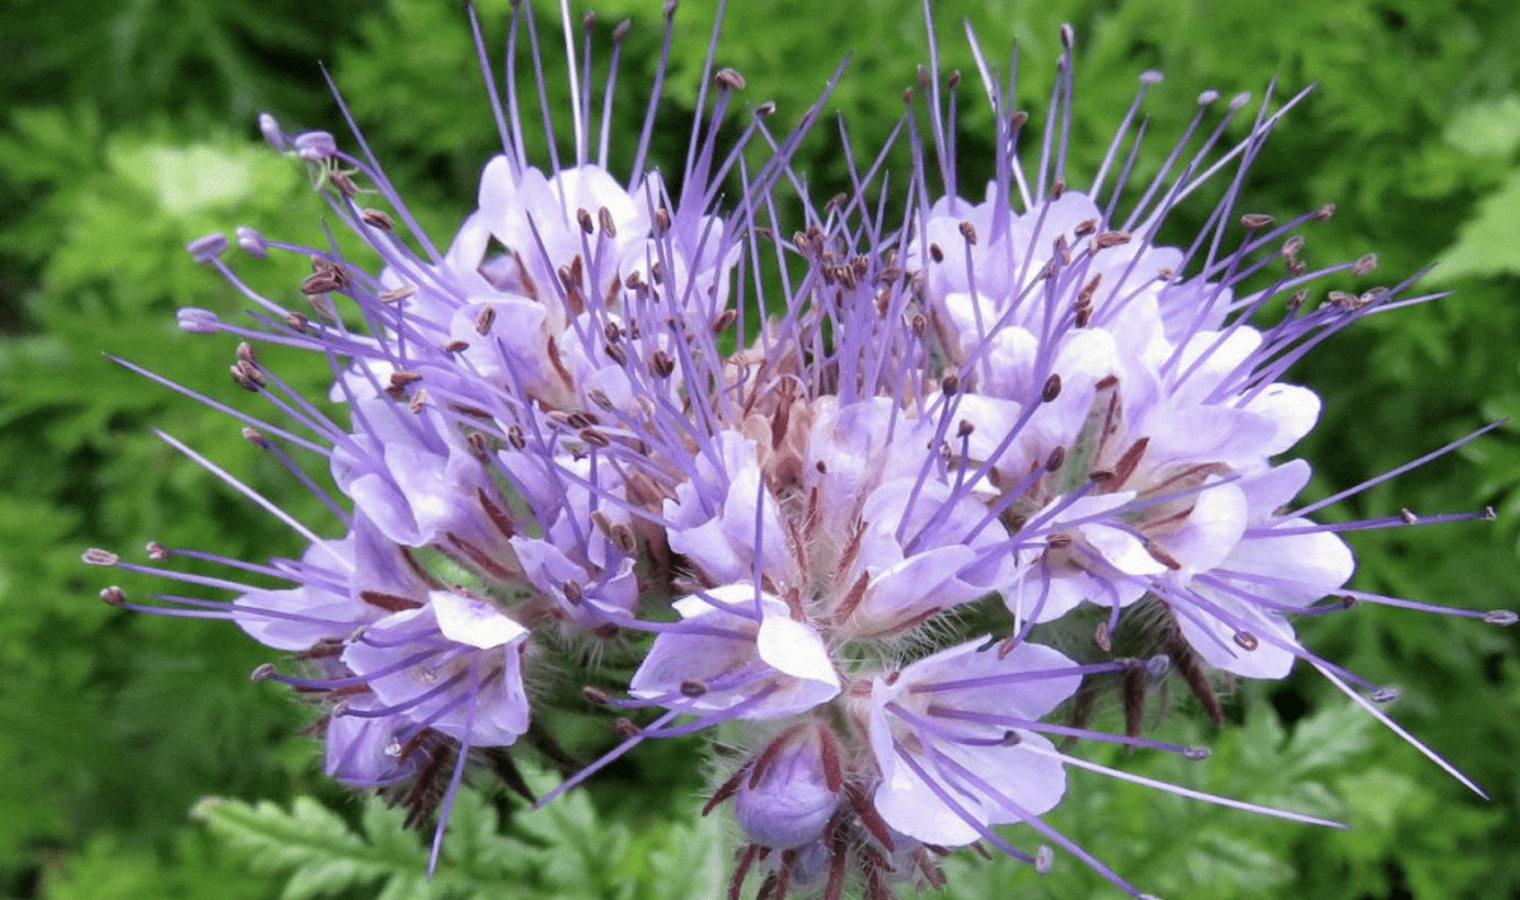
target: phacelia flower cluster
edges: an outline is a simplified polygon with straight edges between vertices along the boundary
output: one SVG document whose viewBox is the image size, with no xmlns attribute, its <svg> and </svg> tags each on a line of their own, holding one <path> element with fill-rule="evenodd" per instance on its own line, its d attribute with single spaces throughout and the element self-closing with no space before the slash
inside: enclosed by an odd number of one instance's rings
<svg viewBox="0 0 1520 900">
<path fill-rule="evenodd" d="M 272 147 L 304 162 L 333 211 L 380 264 L 237 229 L 245 266 L 274 253 L 309 258 L 312 275 L 275 298 L 247 288 L 228 259 L 235 243 L 211 234 L 189 249 L 245 293 L 247 318 L 182 309 L 184 331 L 240 338 L 231 377 L 270 405 L 263 415 L 217 405 L 332 509 L 330 523 L 302 524 L 172 438 L 165 438 L 288 523 L 306 545 L 298 557 L 251 562 L 153 543 L 143 565 L 91 550 L 88 561 L 163 576 L 225 596 L 160 595 L 141 605 L 110 587 L 110 603 L 171 614 L 228 618 L 282 656 L 254 676 L 287 684 L 317 707 L 329 774 L 349 786 L 382 789 L 420 824 L 436 818 L 435 858 L 452 799 L 473 760 L 511 778 L 513 753 L 545 754 L 572 773 L 542 804 L 644 741 L 703 732 L 722 737 L 709 811 L 729 805 L 740 833 L 731 894 L 755 877 L 762 897 L 890 897 L 901 883 L 940 883 L 936 858 L 958 846 L 987 844 L 1048 870 L 1059 847 L 1137 897 L 1141 891 L 1042 820 L 1065 796 L 1069 766 L 1096 769 L 1209 801 L 1322 824 L 1324 820 L 1148 781 L 1086 761 L 1069 744 L 1099 739 L 1202 759 L 1208 750 L 1160 743 L 1141 734 L 1147 692 L 1175 676 L 1219 719 L 1221 681 L 1282 678 L 1302 659 L 1373 711 L 1388 696 L 1306 648 L 1293 622 L 1369 600 L 1509 622 L 1514 615 L 1443 609 L 1347 589 L 1355 561 L 1340 531 L 1413 523 L 1414 515 L 1326 526 L 1293 504 L 1312 471 L 1292 450 L 1317 422 L 1321 399 L 1287 374 L 1304 352 L 1364 316 L 1427 300 L 1403 284 L 1327 290 L 1371 275 L 1373 257 L 1314 268 L 1300 254 L 1329 207 L 1282 222 L 1238 207 L 1244 175 L 1277 120 L 1297 102 L 1200 95 L 1197 117 L 1151 179 L 1131 184 L 1148 73 L 1097 174 L 1067 173 L 1072 33 L 1037 144 L 1007 77 L 972 44 L 995 125 L 992 180 L 961 185 L 954 156 L 957 74 L 942 76 L 932 46 L 893 146 L 849 168 L 853 191 L 818 206 L 791 161 L 828 94 L 789 131 L 771 130 L 772 104 L 749 106 L 734 130 L 744 78 L 708 57 L 689 154 L 670 178 L 647 158 L 663 73 L 637 136 L 608 135 L 608 109 L 626 23 L 612 32 L 612 73 L 602 94 L 572 61 L 569 154 L 529 159 L 515 73 L 524 43 L 543 83 L 530 4 L 513 14 L 504 100 L 491 88 L 503 151 L 483 164 L 477 206 L 442 251 L 422 233 L 354 127 L 356 154 L 327 132 L 287 133 L 268 115 L 259 122 Z M 259 361 L 256 346 L 302 347 L 332 362 L 329 397 L 304 397 Z M 609 736 L 600 758 L 567 761 L 556 740 L 558 715 L 605 709 Z M 1159 238 L 1170 214 L 1207 182 L 1219 196 L 1203 232 L 1184 247 Z M 1086 727 L 1095 686 L 1118 686 L 1125 712 L 1124 734 Z M 179 557 L 223 563 L 226 577 L 191 575 L 168 564 Z M 630 171 L 609 170 L 609 140 L 637 141 Z M 590 18 L 578 48 L 568 10 L 563 21 L 569 59 L 593 52 Z M 1244 116 L 1244 139 L 1224 136 Z"/>
</svg>

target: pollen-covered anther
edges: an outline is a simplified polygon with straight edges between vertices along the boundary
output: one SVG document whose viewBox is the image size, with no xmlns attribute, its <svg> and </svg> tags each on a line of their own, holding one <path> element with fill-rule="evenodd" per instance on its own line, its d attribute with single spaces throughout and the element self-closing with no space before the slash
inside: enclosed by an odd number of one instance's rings
<svg viewBox="0 0 1520 900">
<path fill-rule="evenodd" d="M 1378 263 L 1378 256 L 1374 253 L 1369 253 L 1358 259 L 1352 269 L 1353 274 L 1359 276 L 1366 275 L 1375 269 Z"/>
<path fill-rule="evenodd" d="M 1280 254 L 1285 257 L 1292 258 L 1296 257 L 1302 249 L 1305 243 L 1305 239 L 1300 235 L 1294 235 L 1286 239 L 1280 249 Z"/>
<path fill-rule="evenodd" d="M 151 561 L 160 562 L 167 560 L 171 556 L 171 551 L 162 543 L 158 541 L 149 541 L 145 547 L 145 551 Z"/>
<path fill-rule="evenodd" d="M 736 69 L 724 67 L 715 74 L 714 81 L 721 87 L 736 91 L 745 89 L 746 84 L 745 79 Z"/>
<path fill-rule="evenodd" d="M 1108 231 L 1100 233 L 1093 237 L 1091 244 L 1092 252 L 1123 245 L 1129 243 L 1132 237 L 1130 233 L 1125 231 Z"/>
<path fill-rule="evenodd" d="M 253 365 L 245 361 L 240 360 L 229 367 L 229 374 L 238 385 L 251 392 L 257 393 L 266 386 L 267 381 L 261 372 Z"/>
<path fill-rule="evenodd" d="M 1272 215 L 1256 213 L 1249 213 L 1242 216 L 1240 221 L 1243 227 L 1249 230 L 1257 230 L 1271 225 L 1275 221 Z"/>
<path fill-rule="evenodd" d="M 266 662 L 256 667 L 250 675 L 250 680 L 254 682 L 260 682 L 268 680 L 277 674 L 277 670 L 275 664 L 271 662 Z"/>
<path fill-rule="evenodd" d="M 1289 312 L 1295 312 L 1300 309 L 1308 297 L 1308 291 L 1305 289 L 1300 289 L 1292 294 L 1286 302 L 1286 306 Z"/>
<path fill-rule="evenodd" d="M 1052 869 L 1054 865 L 1055 855 L 1053 849 L 1047 845 L 1041 845 L 1036 852 L 1034 864 L 1036 872 L 1041 875 L 1047 875 Z"/>
<path fill-rule="evenodd" d="M 387 232 L 394 232 L 394 221 L 391 216 L 381 210 L 373 209 L 363 209 L 361 213 L 361 220 L 368 225 Z"/>
<path fill-rule="evenodd" d="M 120 607 L 124 606 L 127 601 L 127 597 L 123 589 L 118 586 L 113 585 L 102 589 L 99 593 L 100 599 L 111 606 Z"/>
<path fill-rule="evenodd" d="M 187 249 L 196 262 L 207 263 L 219 257 L 229 246 L 228 239 L 218 231 L 195 239 L 187 244 Z"/>
</svg>

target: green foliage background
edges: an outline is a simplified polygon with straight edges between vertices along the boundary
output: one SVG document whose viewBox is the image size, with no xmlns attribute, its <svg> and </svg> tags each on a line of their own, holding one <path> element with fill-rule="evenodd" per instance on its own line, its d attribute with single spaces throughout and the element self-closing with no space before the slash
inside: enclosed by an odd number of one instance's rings
<svg viewBox="0 0 1520 900">
<path fill-rule="evenodd" d="M 288 125 L 343 130 L 316 63 L 326 63 L 410 204 L 441 242 L 471 206 L 476 176 L 496 140 L 462 10 L 439 0 L 207 3 L 196 0 L 24 0 L 6 6 L 0 51 L 0 513 L 0 897 L 128 898 L 416 897 L 713 898 L 720 889 L 729 824 L 691 817 L 703 780 L 689 745 L 655 748 L 602 783 L 530 816 L 491 789 L 462 795 L 439 878 L 424 882 L 422 846 L 383 805 L 347 796 L 322 779 L 300 707 L 246 676 L 267 654 L 222 623 L 131 616 L 96 601 L 103 574 L 78 562 L 88 545 L 130 551 L 149 538 L 252 558 L 295 551 L 292 536 L 151 434 L 161 427 L 317 522 L 285 474 L 242 442 L 236 423 L 111 365 L 101 354 L 118 353 L 228 403 L 247 403 L 222 373 L 232 342 L 177 333 L 175 306 L 241 307 L 229 287 L 182 252 L 188 238 L 241 223 L 304 242 L 320 240 L 322 210 L 298 170 L 259 145 L 252 115 L 267 108 Z M 1297 370 L 1328 398 L 1324 421 L 1306 447 L 1321 495 L 1349 486 L 1495 419 L 1520 417 L 1520 53 L 1520 7 L 1508 0 L 1437 4 L 1416 0 L 1269 4 L 1214 0 L 970 0 L 936 4 L 947 66 L 972 70 L 958 23 L 966 15 L 991 51 L 1020 42 L 1026 103 L 1042 109 L 1063 20 L 1080 34 L 1073 172 L 1091 171 L 1145 67 L 1167 72 L 1148 105 L 1157 137 L 1179 133 L 1200 90 L 1318 87 L 1271 141 L 1248 186 L 1252 208 L 1285 216 L 1334 199 L 1340 211 L 1311 237 L 1311 262 L 1378 254 L 1390 281 L 1437 262 L 1428 283 L 1455 296 L 1360 324 Z M 1212 735 L 1180 701 L 1162 731 L 1217 747 L 1207 763 L 1136 757 L 1110 760 L 1137 772 L 1349 820 L 1345 834 L 1268 822 L 1081 775 L 1052 821 L 1147 889 L 1170 898 L 1479 898 L 1519 896 L 1520 670 L 1514 632 L 1408 612 L 1366 609 L 1302 626 L 1312 647 L 1376 680 L 1404 687 L 1399 718 L 1489 789 L 1491 802 L 1475 799 L 1311 676 L 1244 690 L 1231 699 L 1232 725 Z M 1341 517 L 1496 507 L 1499 521 L 1356 535 L 1362 588 L 1480 609 L 1519 606 L 1520 430 L 1512 426 L 1342 506 Z M 854 61 L 833 98 L 857 149 L 871 148 L 891 127 L 926 46 L 916 3 L 732 0 L 719 59 L 747 75 L 747 101 L 776 100 L 783 120 L 801 114 L 847 49 Z M 949 898 L 1114 896 L 1069 857 L 1049 876 L 964 854 L 952 860 Z M 660 37 L 658 0 L 604 0 L 599 39 L 624 15 L 636 19 L 623 64 L 620 134 L 634 134 Z M 678 18 L 667 124 L 689 117 L 712 13 L 688 0 Z M 845 171 L 836 144 L 813 140 L 800 166 L 825 188 Z M 276 362 L 296 382 L 322 390 L 322 366 L 296 356 Z M 655 153 L 671 167 L 685 150 L 685 126 L 661 129 Z M 508 3 L 481 1 L 482 17 L 500 45 Z M 286 292 L 303 273 L 269 267 L 260 285 Z"/>
</svg>

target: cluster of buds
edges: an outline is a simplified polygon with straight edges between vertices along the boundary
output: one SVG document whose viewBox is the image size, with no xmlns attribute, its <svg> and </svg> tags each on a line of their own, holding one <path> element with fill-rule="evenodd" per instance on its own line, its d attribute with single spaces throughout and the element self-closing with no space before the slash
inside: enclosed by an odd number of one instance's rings
<svg viewBox="0 0 1520 900">
<path fill-rule="evenodd" d="M 350 786 L 381 789 L 442 835 L 450 804 L 472 760 L 518 784 L 510 755 L 526 747 L 568 770 L 543 804 L 646 740 L 712 733 L 719 770 L 706 812 L 730 804 L 741 835 L 731 894 L 753 877 L 762 896 L 891 897 L 898 884 L 941 882 L 937 857 L 961 845 L 990 844 L 1045 871 L 1060 847 L 1138 898 L 1142 892 L 1040 818 L 1061 801 L 1073 765 L 1227 805 L 1328 825 L 1316 818 L 1148 781 L 1086 760 L 1070 744 L 1102 740 L 1202 759 L 1208 751 L 1142 735 L 1147 693 L 1174 676 L 1218 719 L 1222 681 L 1282 678 L 1302 660 L 1383 719 L 1381 691 L 1304 647 L 1291 622 L 1367 601 L 1512 622 L 1513 614 L 1445 609 L 1347 589 L 1355 562 L 1339 531 L 1413 523 L 1413 514 L 1325 526 L 1311 515 L 1345 494 L 1293 509 L 1311 466 L 1283 457 L 1317 422 L 1319 397 L 1281 379 L 1306 350 L 1367 314 L 1423 301 L 1403 283 L 1353 294 L 1324 287 L 1369 275 L 1373 258 L 1314 268 L 1302 259 L 1303 231 L 1330 217 L 1329 207 L 1282 222 L 1236 209 L 1246 170 L 1279 117 L 1297 102 L 1200 96 L 1196 119 L 1150 180 L 1129 185 L 1149 72 L 1100 169 L 1081 189 L 1068 184 L 1065 148 L 1073 88 L 1069 29 L 1042 140 L 1026 155 L 1019 146 L 1028 118 L 972 40 L 993 117 L 994 175 L 973 200 L 959 194 L 954 156 L 957 75 L 921 68 L 899 136 L 913 167 L 886 190 L 889 152 L 848 169 L 854 190 L 819 207 L 790 163 L 820 106 L 787 133 L 768 127 L 773 104 L 755 105 L 732 147 L 718 140 L 744 79 L 708 59 L 678 193 L 646 159 L 657 111 L 652 99 L 626 179 L 608 172 L 608 118 L 595 128 L 590 70 L 570 67 L 573 156 L 538 169 L 527 156 L 513 72 L 496 110 L 504 150 L 485 164 L 476 208 L 441 253 L 420 230 L 368 149 L 352 156 L 327 132 L 287 133 L 265 115 L 268 142 L 308 166 L 333 210 L 381 264 L 237 230 L 236 245 L 255 259 L 279 252 L 310 258 L 313 273 L 284 299 L 253 292 L 225 261 L 232 242 L 213 234 L 190 247 L 248 297 L 247 324 L 195 307 L 179 313 L 184 331 L 241 338 L 231 375 L 273 408 L 261 418 L 171 384 L 243 421 L 248 439 L 284 464 L 332 510 L 332 529 L 303 524 L 172 438 L 165 438 L 281 518 L 306 542 L 301 555 L 258 563 L 154 544 L 144 565 L 92 550 L 87 560 L 229 593 L 224 600 L 163 594 L 142 605 L 109 588 L 109 602 L 160 613 L 227 618 L 285 657 L 254 676 L 286 684 L 317 705 L 328 774 Z M 304 348 L 333 362 L 330 405 L 307 399 L 258 361 L 256 344 Z M 1221 198 L 1189 247 L 1157 243 L 1167 217 L 1207 181 Z M 610 730 L 600 758 L 576 760 L 560 746 L 558 718 L 604 709 Z M 1093 696 L 1110 686 L 1123 696 L 1124 733 L 1088 728 Z M 541 59 L 529 4 L 514 13 L 508 67 L 523 42 Z M 162 565 L 179 556 L 226 565 L 219 579 Z M 568 58 L 591 52 L 590 19 L 579 47 L 565 12 Z M 329 488 L 294 461 L 303 452 L 329 467 Z M 1032 849 L 995 829 L 1030 825 Z M 609 96 L 626 24 L 613 34 Z"/>
</svg>

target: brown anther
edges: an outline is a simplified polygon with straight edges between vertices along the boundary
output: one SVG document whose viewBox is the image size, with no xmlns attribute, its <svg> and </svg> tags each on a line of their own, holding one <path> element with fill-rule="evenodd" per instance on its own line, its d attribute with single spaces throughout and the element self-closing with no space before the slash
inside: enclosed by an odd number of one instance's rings
<svg viewBox="0 0 1520 900">
<path fill-rule="evenodd" d="M 361 219 L 366 224 L 384 231 L 389 232 L 394 231 L 394 221 L 390 216 L 381 210 L 373 209 L 363 209 L 361 213 Z"/>
<path fill-rule="evenodd" d="M 360 591 L 359 598 L 365 603 L 390 612 L 400 612 L 405 610 L 421 608 L 422 603 L 406 596 L 371 590 Z"/>
<path fill-rule="evenodd" d="M 1378 263 L 1378 256 L 1374 253 L 1368 253 L 1359 259 L 1353 267 L 1352 271 L 1355 276 L 1362 276 L 1367 274 L 1375 269 Z"/>
<path fill-rule="evenodd" d="M 1049 454 L 1045 462 L 1044 467 L 1047 472 L 1053 473 L 1059 470 L 1064 464 L 1066 451 L 1063 446 L 1056 446 Z"/>
<path fill-rule="evenodd" d="M 968 420 L 962 419 L 958 424 L 957 437 L 963 440 L 967 438 L 974 432 L 975 428 L 974 424 Z"/>
<path fill-rule="evenodd" d="M 389 383 L 392 388 L 399 388 L 423 379 L 423 375 L 419 372 L 408 370 L 395 370 L 389 377 Z"/>
<path fill-rule="evenodd" d="M 942 378 L 940 384 L 941 390 L 945 395 L 950 396 L 956 394 L 959 390 L 960 379 L 956 373 L 949 373 Z"/>
<path fill-rule="evenodd" d="M 1066 190 L 1066 183 L 1063 177 L 1058 176 L 1053 183 L 1051 189 L 1051 198 L 1058 201 L 1064 194 Z"/>
<path fill-rule="evenodd" d="M 774 101 L 765 101 L 758 105 L 754 111 L 754 115 L 758 118 L 762 118 L 767 117 L 775 113 L 777 107 Z"/>
<path fill-rule="evenodd" d="M 660 378 L 667 378 L 672 374 L 675 368 L 675 363 L 664 350 L 656 350 L 651 356 L 648 364 L 651 372 Z"/>
<path fill-rule="evenodd" d="M 1096 235 L 1093 240 L 1094 251 L 1127 244 L 1131 239 L 1130 233 L 1125 231 L 1107 231 Z"/>
<path fill-rule="evenodd" d="M 634 529 L 629 528 L 628 524 L 619 521 L 613 528 L 613 543 L 626 556 L 632 556 L 638 548 L 638 539 L 634 534 Z"/>
<path fill-rule="evenodd" d="M 629 719 L 620 717 L 614 722 L 614 731 L 617 736 L 626 740 L 640 736 L 642 730 Z"/>
<path fill-rule="evenodd" d="M 745 80 L 739 72 L 732 68 L 721 68 L 714 77 L 715 83 L 722 87 L 732 90 L 743 90 L 746 84 Z"/>
<path fill-rule="evenodd" d="M 521 450 L 525 448 L 526 442 L 522 429 L 519 425 L 513 424 L 508 428 L 507 435 L 507 441 L 515 450 Z"/>
<path fill-rule="evenodd" d="M 968 245 L 977 245 L 977 234 L 974 226 L 972 222 L 968 220 L 962 220 L 958 226 L 959 231 Z"/>
<path fill-rule="evenodd" d="M 616 408 L 613 402 L 606 392 L 598 388 L 594 388 L 588 391 L 588 396 L 596 406 L 605 411 L 612 411 Z"/>
<path fill-rule="evenodd" d="M 1289 273 L 1295 276 L 1302 276 L 1307 270 L 1307 265 L 1300 260 L 1296 259 L 1291 259 L 1286 262 L 1286 267 Z"/>
<path fill-rule="evenodd" d="M 295 331 L 304 333 L 308 330 L 309 324 L 309 319 L 305 316 L 296 312 L 288 312 L 285 317 L 286 323 Z"/>
<path fill-rule="evenodd" d="M 358 189 L 348 173 L 336 169 L 328 171 L 328 178 L 345 198 L 351 198 L 358 193 Z"/>
<path fill-rule="evenodd" d="M 1015 132 L 1022 128 L 1024 124 L 1028 121 L 1029 115 L 1027 111 L 1018 110 L 1009 115 L 1008 124 L 1011 132 Z"/>
<path fill-rule="evenodd" d="M 311 275 L 302 280 L 300 290 L 309 296 L 330 292 L 340 288 L 341 283 L 335 274 L 329 271 L 323 271 Z"/>
<path fill-rule="evenodd" d="M 1323 221 L 1328 219 L 1334 214 L 1336 207 L 1334 203 L 1327 203 L 1311 215 L 1311 219 L 1315 221 Z"/>
<path fill-rule="evenodd" d="M 604 205 L 598 209 L 597 215 L 599 227 L 604 235 L 610 239 L 616 237 L 617 233 L 616 225 L 611 211 Z"/>
<path fill-rule="evenodd" d="M 738 310 L 731 308 L 724 310 L 716 316 L 711 327 L 712 334 L 720 334 L 731 326 L 736 320 L 738 316 Z"/>
<path fill-rule="evenodd" d="M 582 585 L 578 582 L 573 580 L 566 580 L 561 585 L 561 590 L 567 602 L 574 606 L 579 606 L 583 601 L 584 594 Z"/>
<path fill-rule="evenodd" d="M 930 258 L 936 263 L 943 262 L 944 256 L 943 252 L 937 243 L 931 243 L 929 247 Z"/>
<path fill-rule="evenodd" d="M 595 230 L 595 224 L 592 216 L 589 211 L 584 208 L 578 208 L 576 212 L 576 219 L 579 226 L 584 234 L 589 235 L 593 234 Z"/>
<path fill-rule="evenodd" d="M 269 449 L 270 445 L 266 438 L 259 432 L 255 429 L 245 426 L 242 430 L 242 435 L 245 440 L 261 449 Z"/>
<path fill-rule="evenodd" d="M 1305 243 L 1305 239 L 1300 235 L 1293 235 L 1284 241 L 1280 251 L 1281 255 L 1292 258 L 1297 256 L 1302 249 Z"/>
<path fill-rule="evenodd" d="M 1056 373 L 1052 373 L 1045 381 L 1042 386 L 1041 398 L 1043 402 L 1052 402 L 1058 397 L 1061 391 L 1062 384 L 1060 376 Z"/>
<path fill-rule="evenodd" d="M 443 345 L 441 349 L 446 353 L 451 354 L 457 354 L 469 348 L 469 343 L 463 340 L 458 339 L 454 339 Z"/>
<path fill-rule="evenodd" d="M 627 355 L 626 351 L 622 346 L 614 344 L 606 344 L 604 348 L 605 353 L 615 362 L 620 366 L 625 366 L 627 363 Z"/>
<path fill-rule="evenodd" d="M 1331 305 L 1348 309 L 1352 309 L 1356 307 L 1358 299 L 1355 295 L 1342 291 L 1330 291 L 1327 296 L 1327 300 Z"/>
<path fill-rule="evenodd" d="M 496 306 L 485 306 L 477 316 L 474 327 L 477 334 L 484 336 L 490 333 L 494 324 L 497 314 Z"/>
<path fill-rule="evenodd" d="M 1243 649 L 1247 651 L 1253 651 L 1257 649 L 1259 645 L 1259 640 L 1254 634 L 1244 631 L 1238 631 L 1233 636 L 1234 642 Z"/>
<path fill-rule="evenodd" d="M 655 232 L 657 236 L 662 235 L 670 229 L 671 225 L 671 219 L 668 210 L 662 206 L 655 211 Z"/>
<path fill-rule="evenodd" d="M 1287 302 L 1287 308 L 1290 312 L 1294 312 L 1301 308 L 1303 304 L 1308 298 L 1308 291 L 1304 288 L 1293 293 Z"/>
<path fill-rule="evenodd" d="M 269 661 L 256 667 L 250 675 L 250 681 L 259 682 L 267 680 L 274 676 L 277 672 L 275 665 Z"/>
<path fill-rule="evenodd" d="M 1240 221 L 1243 227 L 1249 230 L 1257 230 L 1269 226 L 1274 222 L 1274 218 L 1270 215 L 1257 213 L 1249 213 L 1242 216 Z"/>
<path fill-rule="evenodd" d="M 694 699 L 705 695 L 709 690 L 709 686 L 699 680 L 689 678 L 682 681 L 680 687 L 680 691 L 683 696 Z"/>
<path fill-rule="evenodd" d="M 582 696 L 589 702 L 599 705 L 605 705 L 610 702 L 610 698 L 607 693 L 593 686 L 587 685 L 582 688 Z"/>
<path fill-rule="evenodd" d="M 1402 508 L 1399 515 L 1406 524 L 1416 524 L 1419 520 L 1418 516 L 1412 511 L 1407 508 Z"/>
<path fill-rule="evenodd" d="M 263 375 L 254 366 L 241 361 L 232 365 L 229 370 L 233 379 L 238 385 L 251 392 L 259 392 L 267 383 Z"/>
<path fill-rule="evenodd" d="M 109 605 L 116 607 L 121 607 L 125 605 L 127 601 L 127 596 L 121 587 L 112 585 L 105 588 L 100 591 L 99 596 L 101 600 Z"/>
<path fill-rule="evenodd" d="M 587 444 L 595 447 L 602 448 L 609 446 L 612 441 L 604 433 L 594 428 L 589 427 L 581 429 L 578 433 L 579 438 Z"/>
<path fill-rule="evenodd" d="M 915 336 L 922 336 L 927 329 L 928 321 L 926 317 L 920 313 L 915 313 L 909 320 L 909 326 Z"/>
<path fill-rule="evenodd" d="M 379 299 L 383 302 L 388 303 L 394 303 L 408 298 L 415 294 L 417 289 L 415 285 L 410 284 L 406 284 L 401 286 L 384 291 L 379 295 Z"/>
<path fill-rule="evenodd" d="M 652 283 L 658 285 L 663 284 L 663 276 L 664 268 L 661 261 L 657 260 L 651 264 L 649 271 Z"/>
</svg>

